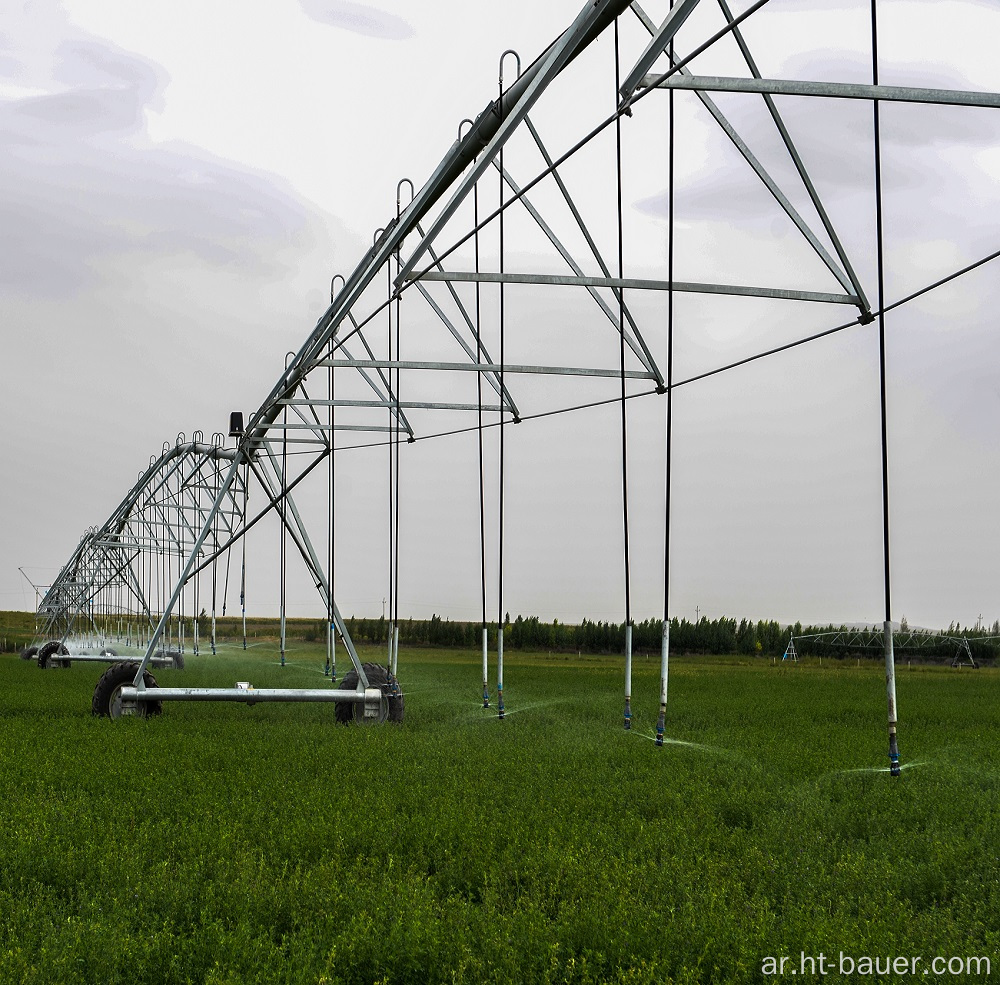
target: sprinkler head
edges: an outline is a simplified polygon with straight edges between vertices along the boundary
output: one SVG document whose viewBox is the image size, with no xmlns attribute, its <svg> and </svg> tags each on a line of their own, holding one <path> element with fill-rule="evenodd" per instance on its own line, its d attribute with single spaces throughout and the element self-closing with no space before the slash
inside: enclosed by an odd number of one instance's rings
<svg viewBox="0 0 1000 985">
<path fill-rule="evenodd" d="M 899 755 L 896 735 L 894 731 L 890 734 L 889 750 L 890 766 L 890 775 L 894 777 L 899 777 L 901 772 L 899 760 Z"/>
</svg>

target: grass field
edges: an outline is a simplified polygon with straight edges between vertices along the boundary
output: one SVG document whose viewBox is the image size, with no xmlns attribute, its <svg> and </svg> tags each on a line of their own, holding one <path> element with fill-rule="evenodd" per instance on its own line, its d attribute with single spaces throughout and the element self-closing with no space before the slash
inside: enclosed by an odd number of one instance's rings
<svg viewBox="0 0 1000 985">
<path fill-rule="evenodd" d="M 169 704 L 159 719 L 95 720 L 88 711 L 98 666 L 45 671 L 11 656 L 0 660 L 0 981 L 43 983 L 591 982 L 718 983 L 780 980 L 762 970 L 768 956 L 832 955 L 988 956 L 999 967 L 1000 853 L 1000 674 L 987 670 L 899 669 L 903 777 L 887 777 L 882 669 L 680 659 L 672 665 L 667 747 L 654 747 L 657 661 L 636 663 L 634 729 L 623 732 L 620 660 L 517 656 L 507 661 L 507 720 L 479 708 L 477 654 L 402 653 L 400 663 L 407 715 L 403 727 L 336 727 L 333 706 Z M 161 684 L 321 685 L 319 650 L 296 649 L 284 670 L 260 647 L 249 671 L 242 651 L 189 659 L 186 671 L 156 671 Z M 939 980 L 988 980 L 973 974 Z"/>
</svg>

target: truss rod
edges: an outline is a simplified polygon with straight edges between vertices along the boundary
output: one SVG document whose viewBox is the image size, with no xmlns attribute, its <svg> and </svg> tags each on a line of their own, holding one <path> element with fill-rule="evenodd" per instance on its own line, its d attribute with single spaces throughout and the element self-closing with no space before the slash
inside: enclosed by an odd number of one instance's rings
<svg viewBox="0 0 1000 985">
<path fill-rule="evenodd" d="M 780 136 L 842 265 L 843 275 L 822 251 L 817 250 L 819 256 L 837 278 L 845 290 L 852 291 L 859 299 L 859 307 L 865 311 L 871 309 L 868 300 L 840 239 L 771 96 L 764 93 L 763 98 Z M 750 70 L 758 80 L 761 74 L 739 27 L 733 26 L 733 35 Z M 793 210 L 789 211 L 790 203 L 776 196 L 778 202 L 816 250 L 816 244 L 800 216 Z M 696 95 L 728 135 L 732 136 L 723 124 L 724 116 L 712 100 L 700 90 Z M 651 35 L 655 33 L 655 25 L 637 2 L 632 2 L 632 10 Z M 762 169 L 756 159 L 744 153 L 745 146 L 733 139 L 734 145 L 763 180 Z M 726 0 L 717 0 L 726 21 L 733 22 L 734 18 Z M 688 68 L 680 67 L 680 74 L 686 77 L 693 75 Z M 676 60 L 670 52 L 671 63 L 676 65 Z M 765 179 L 765 184 L 773 191 Z"/>
<path fill-rule="evenodd" d="M 491 363 L 472 363 L 384 360 L 350 362 L 334 360 L 329 360 L 319 365 L 329 365 L 345 367 L 363 365 L 369 368 L 380 368 L 458 372 L 487 372 L 497 367 Z M 523 365 L 504 364 L 505 373 L 540 375 L 596 377 L 620 379 L 620 371 L 594 368 Z M 657 380 L 656 375 L 646 370 L 625 371 L 628 378 Z"/>
<path fill-rule="evenodd" d="M 476 403 L 460 403 L 409 401 L 401 401 L 398 405 L 405 409 L 442 410 L 456 410 L 463 411 L 480 409 L 480 405 Z M 324 406 L 386 409 L 397 405 L 396 401 L 379 401 L 357 400 L 339 398 L 332 400 L 319 400 L 310 402 L 317 406 Z M 315 430 L 315 425 L 287 424 L 276 423 L 272 426 L 275 430 L 290 429 L 308 427 Z M 500 405 L 482 405 L 482 410 L 486 411 L 499 412 Z M 278 404 L 299 404 L 298 400 L 279 400 Z M 322 425 L 328 429 L 330 425 Z"/>
<path fill-rule="evenodd" d="M 781 208 L 789 217 L 823 263 L 846 291 L 857 289 L 848 274 L 840 268 L 805 220 L 799 213 L 730 122 L 711 98 L 703 92 L 695 90 L 695 93 L 719 126 L 764 185 Z M 681 66 L 678 70 L 681 77 L 689 77 L 689 71 Z M 868 304 L 865 298 L 863 307 L 867 309 Z"/>
<path fill-rule="evenodd" d="M 820 200 L 814 192 L 807 174 L 772 102 L 767 102 L 772 115 L 816 209 L 846 270 L 839 268 L 826 249 L 751 151 L 746 143 L 716 105 L 704 92 L 695 90 L 697 96 L 799 230 L 816 253 L 846 291 L 854 291 L 859 299 L 858 307 L 866 313 L 871 307 Z M 641 83 L 647 88 L 641 93 L 621 93 L 625 98 L 622 109 L 646 96 L 663 81 L 678 74 L 688 78 L 692 74 L 687 67 L 688 63 L 729 32 L 733 32 L 751 70 L 757 72 L 738 28 L 740 23 L 769 1 L 759 0 L 737 17 L 733 19 L 724 0 L 719 0 L 728 26 L 678 62 L 671 54 L 671 69 L 664 74 L 644 76 Z M 632 3 L 631 7 L 648 31 L 655 37 L 655 27 L 638 3 Z"/>
<path fill-rule="evenodd" d="M 245 537 L 254 526 L 268 515 L 274 504 L 264 486 L 269 503 L 252 518 L 248 520 L 244 516 L 244 522 L 240 529 L 235 533 L 224 543 L 220 545 L 189 573 L 189 576 L 197 574 L 208 566 L 225 552 L 229 550 L 239 541 Z M 294 490 L 299 484 L 303 482 L 316 467 L 329 458 L 332 453 L 330 445 L 324 443 L 315 458 L 293 479 L 284 484 L 284 490 L 286 494 Z M 286 439 L 291 443 L 294 439 Z"/>
<path fill-rule="evenodd" d="M 422 295 L 445 325 L 454 335 L 472 359 L 485 357 L 488 362 L 492 362 L 492 358 L 486 349 L 480 335 L 477 342 L 480 353 L 478 357 L 474 356 L 470 347 L 460 336 L 443 311 L 426 290 L 417 284 Z M 519 417 L 519 411 L 506 387 L 501 389 L 498 371 L 487 372 L 487 380 L 501 399 L 506 402 L 514 417 Z M 476 327 L 453 285 L 449 282 L 448 289 L 466 324 L 472 337 L 476 338 Z M 428 254 L 437 270 L 443 272 L 444 268 L 432 245 L 428 245 Z M 424 231 L 418 222 L 415 229 L 423 237 Z M 397 253 L 397 268 L 399 265 L 399 257 Z"/>
<path fill-rule="evenodd" d="M 763 99 L 774 122 L 779 134 L 834 248 L 852 285 L 854 293 L 858 296 L 863 310 L 869 310 L 870 306 L 860 281 L 826 209 L 771 95 L 764 93 Z M 755 79 L 761 79 L 762 75 L 740 28 L 734 27 L 733 34 L 747 65 Z M 720 8 L 728 21 L 734 21 L 733 15 L 726 0 L 718 0 Z M 683 74 L 690 74 L 686 69 Z"/>
<path fill-rule="evenodd" d="M 363 424 L 359 425 L 337 424 L 331 429 L 330 424 L 324 424 L 321 429 L 323 432 L 336 431 L 386 432 L 393 433 L 394 427 L 385 425 L 371 425 Z M 296 438 L 290 437 L 286 439 L 289 444 L 303 444 L 318 449 L 329 449 L 328 443 L 317 438 Z M 305 425 L 293 423 L 281 424 L 276 422 L 269 427 L 276 431 L 308 430 L 313 431 L 317 429 L 313 426 L 309 427 Z M 370 406 L 385 409 L 389 404 L 380 404 L 376 402 L 371 402 Z"/>
<path fill-rule="evenodd" d="M 348 317 L 356 329 L 358 337 L 368 354 L 369 359 L 374 359 L 374 353 L 352 313 L 348 311 Z M 396 416 L 409 435 L 413 438 L 413 431 L 405 415 L 397 408 Z M 376 395 L 382 398 L 383 394 L 364 370 L 359 370 L 360 374 L 366 381 Z M 345 344 L 341 343 L 339 347 L 348 361 L 354 361 L 355 357 L 348 351 Z M 391 386 L 380 372 L 379 377 L 385 386 L 385 394 L 391 399 Z"/>
<path fill-rule="evenodd" d="M 508 91 L 510 106 L 499 125 L 491 133 L 477 160 L 467 172 L 418 245 L 403 264 L 395 280 L 397 289 L 444 227 L 475 184 L 491 164 L 495 156 L 543 92 L 551 80 L 557 76 L 569 61 L 627 6 L 627 0 L 611 3 L 596 0 L 583 8 L 570 26 L 522 76 Z M 404 220 L 410 212 L 420 213 L 426 189 L 422 190 L 403 215 Z M 483 123 L 483 113 L 465 140 L 481 138 L 480 129 Z M 501 99 L 501 114 L 505 100 Z"/>
<path fill-rule="evenodd" d="M 104 540 L 95 542 L 95 546 L 137 550 L 141 552 L 149 552 L 179 554 L 187 555 L 187 551 L 168 547 L 164 547 L 155 541 L 123 540 L 118 541 Z"/>
<path fill-rule="evenodd" d="M 314 580 L 317 589 L 328 611 L 333 610 L 335 623 L 362 685 L 367 688 L 369 684 L 368 678 L 335 600 L 323 569 L 295 503 L 291 496 L 292 485 L 287 485 L 285 478 L 270 442 L 265 440 L 264 444 L 277 480 L 278 490 L 272 489 L 269 477 L 262 463 L 250 462 L 251 466 L 257 474 L 265 493 L 271 500 L 270 507 L 274 508 L 284 526 L 290 534 Z M 290 509 L 291 518 L 277 508 L 277 497 L 282 497 Z"/>
<path fill-rule="evenodd" d="M 638 88 L 655 62 L 666 49 L 677 32 L 694 9 L 699 0 L 679 0 L 671 8 L 663 23 L 653 36 L 634 67 L 620 87 L 619 92 L 624 100 L 628 99 L 634 90 Z"/>
<path fill-rule="evenodd" d="M 477 361 L 477 357 L 470 346 L 428 290 L 418 280 L 414 282 L 417 289 L 445 326 L 473 361 Z M 506 400 L 508 409 L 515 418 L 519 417 L 519 411 L 506 387 L 501 388 L 499 381 L 499 375 L 495 370 L 485 374 L 484 378 L 501 400 Z M 487 359 L 491 358 L 481 342 L 480 347 Z"/>
<path fill-rule="evenodd" d="M 756 94 L 787 95 L 904 102 L 911 103 L 1000 108 L 1000 93 L 862 84 L 811 81 L 686 75 L 675 75 L 665 79 L 657 75 L 647 75 L 642 80 L 641 87 L 703 91 L 721 91 Z"/>
<path fill-rule="evenodd" d="M 564 197 L 566 203 L 606 277 L 611 275 L 560 174 L 530 119 L 526 116 L 525 123 Z M 515 200 L 519 199 L 540 228 L 577 276 L 584 276 L 583 271 L 540 214 L 509 173 L 504 168 L 502 176 L 515 195 Z M 632 330 L 632 334 L 626 334 L 626 342 L 643 364 L 653 373 L 658 385 L 663 385 L 663 379 L 630 311 L 625 305 L 620 291 L 616 291 L 615 295 Z M 617 331 L 618 317 L 607 302 L 594 287 L 588 291 Z M 499 171 L 499 164 L 495 160 L 494 167 Z"/>
<path fill-rule="evenodd" d="M 513 283 L 531 285 L 575 286 L 591 288 L 621 288 L 637 290 L 666 291 L 670 290 L 693 293 L 745 296 L 826 303 L 859 305 L 857 296 L 787 289 L 687 282 L 673 282 L 647 279 L 513 273 L 449 271 L 442 272 L 429 271 L 415 275 L 421 280 L 493 283 Z"/>
</svg>

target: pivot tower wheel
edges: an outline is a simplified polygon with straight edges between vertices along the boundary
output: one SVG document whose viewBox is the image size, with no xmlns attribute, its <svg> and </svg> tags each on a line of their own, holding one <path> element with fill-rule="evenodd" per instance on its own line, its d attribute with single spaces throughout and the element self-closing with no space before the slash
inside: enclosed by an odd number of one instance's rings
<svg viewBox="0 0 1000 985">
<path fill-rule="evenodd" d="M 54 640 L 45 644 L 38 650 L 37 663 L 39 668 L 44 669 L 51 667 L 66 668 L 70 667 L 70 660 L 58 658 L 68 656 L 68 650 L 60 640 Z"/>
<path fill-rule="evenodd" d="M 95 688 L 92 701 L 92 713 L 96 716 L 117 719 L 121 717 L 121 692 L 123 687 L 132 686 L 140 663 L 133 661 L 125 661 L 114 664 L 103 673 Z M 160 701 L 141 701 L 137 703 L 138 713 L 141 717 L 148 717 L 160 714 L 163 708 Z M 143 682 L 146 687 L 157 688 L 157 680 L 148 670 L 143 673 Z"/>
<path fill-rule="evenodd" d="M 398 682 L 383 666 L 373 663 L 364 663 L 363 667 L 371 688 L 379 688 L 382 693 L 380 713 L 377 719 L 364 717 L 364 703 L 344 702 L 336 702 L 336 718 L 338 723 L 345 724 L 364 721 L 381 723 L 387 721 L 401 724 L 404 714 L 404 697 L 398 689 Z M 343 690 L 356 690 L 358 683 L 358 673 L 352 669 L 345 676 L 339 687 Z"/>
</svg>

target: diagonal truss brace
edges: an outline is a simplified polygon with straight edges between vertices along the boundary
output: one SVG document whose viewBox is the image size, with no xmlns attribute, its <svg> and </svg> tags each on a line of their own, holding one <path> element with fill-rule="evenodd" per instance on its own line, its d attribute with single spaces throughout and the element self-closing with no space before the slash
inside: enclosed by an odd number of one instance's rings
<svg viewBox="0 0 1000 985">
<path fill-rule="evenodd" d="M 528 273 L 457 272 L 426 272 L 418 275 L 422 280 L 439 281 L 530 284 L 662 291 L 672 290 L 683 292 L 730 295 L 857 305 L 860 301 L 856 296 L 789 289 L 654 280 L 648 279 L 532 274 Z"/>
</svg>

